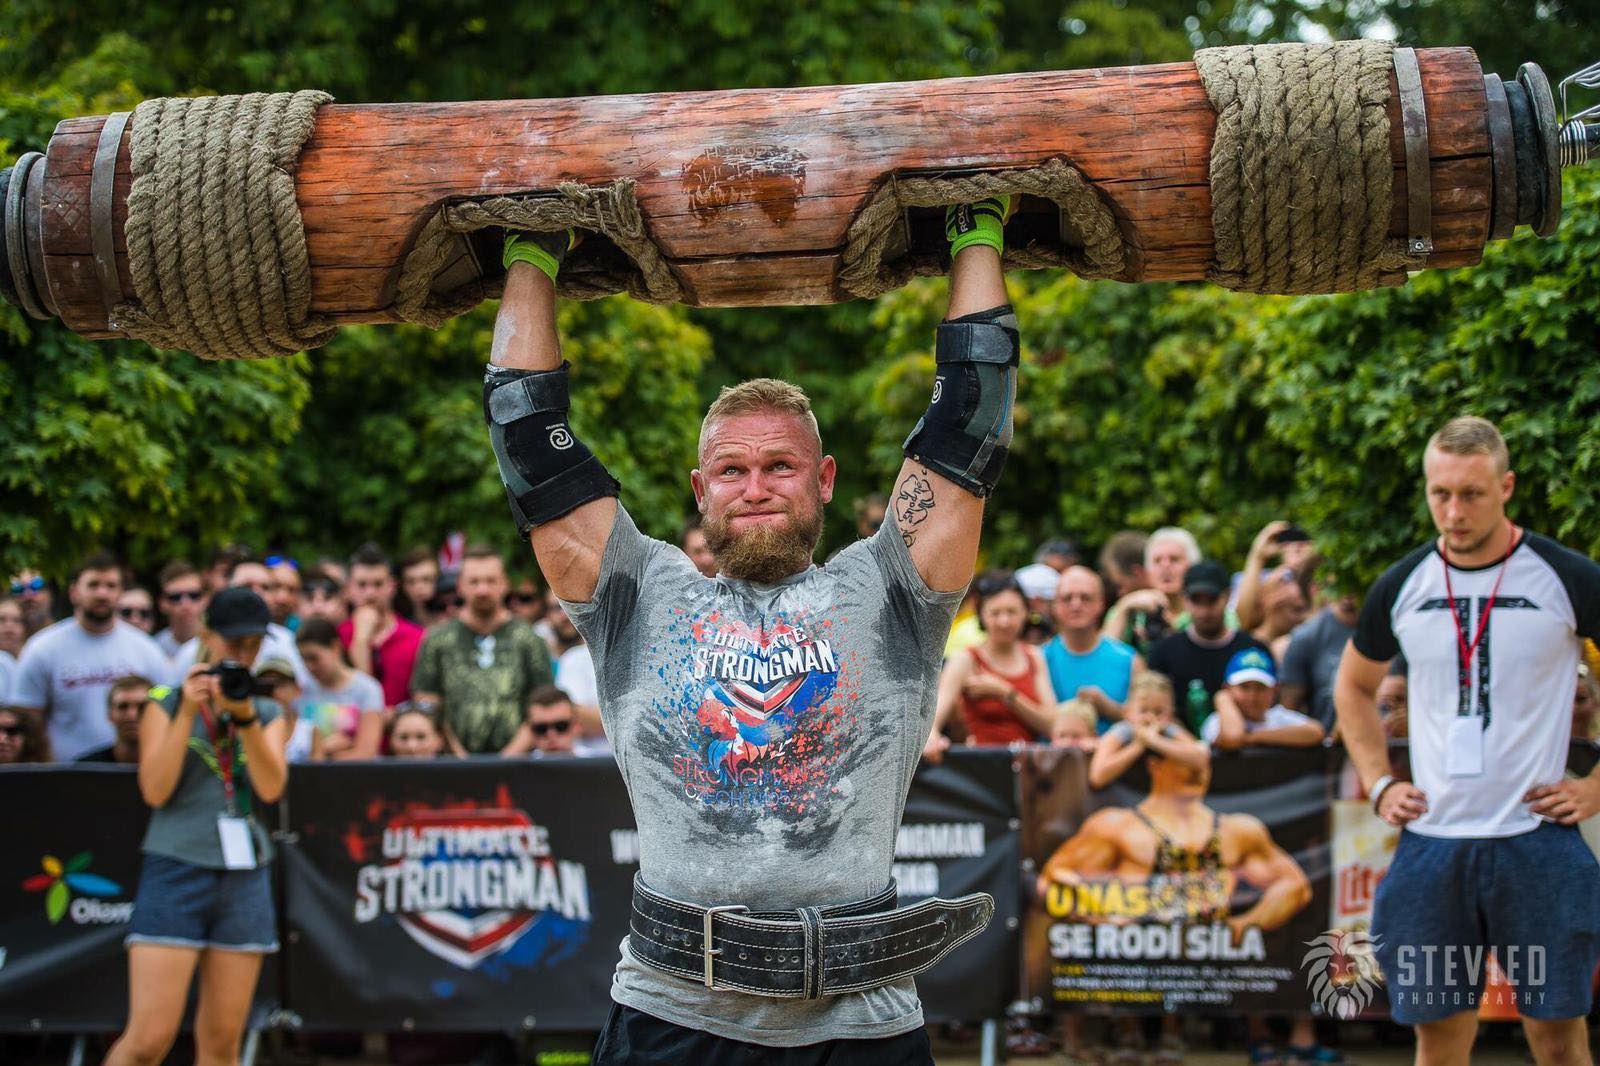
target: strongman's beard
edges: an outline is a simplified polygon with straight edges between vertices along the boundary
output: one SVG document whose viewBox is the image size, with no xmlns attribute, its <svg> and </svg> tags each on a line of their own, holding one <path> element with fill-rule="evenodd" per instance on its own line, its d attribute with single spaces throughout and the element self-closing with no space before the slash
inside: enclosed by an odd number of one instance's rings
<svg viewBox="0 0 1600 1066">
<path fill-rule="evenodd" d="M 760 524 L 736 535 L 730 528 L 731 517 L 706 515 L 703 528 L 707 543 L 717 562 L 719 575 L 761 584 L 772 584 L 798 573 L 810 565 L 822 531 L 822 511 L 817 507 L 807 519 L 791 514 L 786 521 L 776 524 Z"/>
</svg>

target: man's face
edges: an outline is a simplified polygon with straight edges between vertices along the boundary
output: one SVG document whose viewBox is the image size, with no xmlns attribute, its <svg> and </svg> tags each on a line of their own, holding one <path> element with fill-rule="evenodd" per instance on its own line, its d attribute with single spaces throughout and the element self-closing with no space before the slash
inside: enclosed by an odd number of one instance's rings
<svg viewBox="0 0 1600 1066">
<path fill-rule="evenodd" d="M 529 708 L 528 719 L 535 750 L 552 753 L 570 753 L 573 749 L 576 731 L 575 716 L 570 703 L 563 701 L 545 706 L 534 705 Z"/>
<path fill-rule="evenodd" d="M 706 577 L 715 577 L 717 573 L 717 566 L 715 557 L 707 543 L 704 531 L 699 528 L 693 528 L 686 533 L 683 543 L 683 550 L 699 573 Z"/>
<path fill-rule="evenodd" d="M 1190 617 L 1191 627 L 1195 634 L 1206 639 L 1212 639 L 1222 635 L 1225 629 L 1226 598 L 1219 593 L 1197 592 L 1184 595 L 1185 607 Z"/>
<path fill-rule="evenodd" d="M 197 631 L 205 606 L 205 598 L 202 586 L 202 580 L 199 574 L 190 574 L 167 581 L 161 592 L 161 608 L 175 632 L 182 634 L 192 634 Z"/>
<path fill-rule="evenodd" d="M 1380 714 L 1385 716 L 1397 710 L 1403 713 L 1408 710 L 1408 679 L 1402 675 L 1386 675 L 1381 681 L 1377 690 L 1376 701 Z"/>
<path fill-rule="evenodd" d="M 435 594 L 439 575 L 438 563 L 430 559 L 418 562 L 404 568 L 401 579 L 402 589 L 409 602 L 420 607 L 428 603 Z"/>
<path fill-rule="evenodd" d="M 767 411 L 728 416 L 708 427 L 701 468 L 691 472 L 691 481 L 704 521 L 704 533 L 722 575 L 762 583 L 772 583 L 800 572 L 810 564 L 822 530 L 822 507 L 832 499 L 836 467 L 832 456 L 822 456 L 808 421 L 798 414 Z"/>
<path fill-rule="evenodd" d="M 119 617 L 147 634 L 155 632 L 155 611 L 152 599 L 148 592 L 141 588 L 125 590 L 119 594 L 117 601 L 117 612 Z"/>
<path fill-rule="evenodd" d="M 299 611 L 302 595 L 302 583 L 298 568 L 284 561 L 269 571 L 270 578 L 269 591 L 265 598 L 274 621 L 282 624 Z"/>
<path fill-rule="evenodd" d="M 464 599 L 467 612 L 479 618 L 491 618 L 500 610 L 506 595 L 508 583 L 503 564 L 498 558 L 487 557 L 483 558 L 468 558 L 463 562 L 458 578 L 458 593 Z"/>
<path fill-rule="evenodd" d="M 53 595 L 43 577 L 35 570 L 23 569 L 11 579 L 11 593 L 19 599 L 25 617 L 40 619 L 47 618 L 53 608 Z"/>
<path fill-rule="evenodd" d="M 875 503 L 865 505 L 858 521 L 858 535 L 863 538 L 875 535 L 881 527 L 886 515 L 886 506 Z"/>
<path fill-rule="evenodd" d="M 317 581 L 305 588 L 302 597 L 302 612 L 305 618 L 323 618 L 336 625 L 345 621 L 348 615 L 347 605 L 337 587 L 329 582 Z"/>
<path fill-rule="evenodd" d="M 263 564 L 255 562 L 238 563 L 228 579 L 229 586 L 248 588 L 269 603 L 273 583 L 270 571 Z"/>
<path fill-rule="evenodd" d="M 1075 566 L 1068 569 L 1060 579 L 1052 607 L 1053 615 L 1059 630 L 1080 632 L 1098 626 L 1104 605 L 1104 596 L 1101 581 L 1093 572 L 1084 567 Z"/>
<path fill-rule="evenodd" d="M 388 567 L 384 565 L 357 564 L 352 567 L 347 587 L 347 595 L 354 608 L 373 607 L 384 613 L 390 609 L 396 588 L 394 579 Z"/>
<path fill-rule="evenodd" d="M 1146 568 L 1141 564 L 1135 566 L 1131 571 L 1125 570 L 1113 563 L 1107 563 L 1107 575 L 1119 598 L 1133 592 L 1150 586 L 1146 573 Z"/>
<path fill-rule="evenodd" d="M 24 729 L 20 715 L 16 712 L 0 707 L 0 765 L 17 762 L 22 756 L 24 744 Z"/>
<path fill-rule="evenodd" d="M 531 624 L 544 617 L 547 612 L 545 599 L 531 580 L 523 579 L 508 593 L 508 605 L 515 616 Z"/>
<path fill-rule="evenodd" d="M 1154 588 L 1169 596 L 1181 593 L 1184 576 L 1191 564 L 1186 546 L 1176 539 L 1164 538 L 1149 545 L 1147 552 L 1147 574 Z"/>
<path fill-rule="evenodd" d="M 1470 555 L 1482 549 L 1505 521 L 1505 506 L 1514 491 L 1515 475 L 1510 471 L 1500 472 L 1494 459 L 1486 454 L 1454 455 L 1434 448 L 1426 453 L 1424 467 L 1427 499 L 1433 522 L 1443 538 L 1447 552 L 1456 555 Z"/>
<path fill-rule="evenodd" d="M 69 591 L 69 597 L 74 608 L 83 619 L 97 626 L 105 625 L 111 622 L 115 615 L 116 605 L 122 589 L 121 573 L 117 568 L 98 570 L 85 570 L 75 580 Z"/>
<path fill-rule="evenodd" d="M 564 608 L 558 602 L 548 609 L 545 617 L 559 640 L 565 645 L 573 645 L 581 642 L 581 638 L 576 628 Z"/>
<path fill-rule="evenodd" d="M 1257 722 L 1263 720 L 1276 695 L 1276 688 L 1255 680 L 1227 686 L 1227 690 L 1246 719 Z"/>
<path fill-rule="evenodd" d="M 125 743 L 138 743 L 140 715 L 149 697 L 147 688 L 140 686 L 115 690 L 110 697 L 108 705 L 108 718 L 116 733 L 118 741 Z"/>
</svg>

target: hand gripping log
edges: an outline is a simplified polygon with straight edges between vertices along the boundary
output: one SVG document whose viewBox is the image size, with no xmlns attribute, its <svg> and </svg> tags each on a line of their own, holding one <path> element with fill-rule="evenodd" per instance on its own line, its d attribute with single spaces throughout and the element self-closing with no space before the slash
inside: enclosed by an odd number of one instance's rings
<svg viewBox="0 0 1600 1066">
<path fill-rule="evenodd" d="M 561 294 L 582 299 L 624 291 L 642 299 L 705 306 L 812 304 L 867 297 L 947 267 L 942 205 L 1015 192 L 1020 207 L 1006 225 L 1007 268 L 1059 267 L 1126 281 L 1204 279 L 1255 292 L 1336 291 L 1402 282 L 1410 269 L 1469 265 L 1519 224 L 1552 234 L 1560 220 L 1560 171 L 1600 152 L 1595 109 L 1558 118 L 1555 95 L 1540 68 L 1528 63 L 1511 79 L 1484 74 L 1468 48 L 1398 49 L 1375 41 L 1206 50 L 1190 63 L 856 86 L 744 90 L 485 103 L 338 105 L 315 93 L 147 102 L 131 113 L 64 120 L 45 147 L 0 173 L 0 297 L 93 338 L 134 336 L 215 356 L 266 355 L 322 343 L 339 323 L 413 321 L 435 324 L 500 291 L 499 230 L 581 228 L 590 235 L 562 267 Z M 1600 83 L 1592 67 L 1562 86 L 1584 88 Z M 229 231 L 250 240 L 218 248 L 212 235 Z M 215 188 L 239 190 L 230 202 L 208 198 Z"/>
</svg>

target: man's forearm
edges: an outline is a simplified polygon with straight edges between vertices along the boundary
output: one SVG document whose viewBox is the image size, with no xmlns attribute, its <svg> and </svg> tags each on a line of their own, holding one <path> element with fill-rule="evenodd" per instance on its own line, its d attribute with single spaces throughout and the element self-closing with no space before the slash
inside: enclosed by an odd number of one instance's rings
<svg viewBox="0 0 1600 1066">
<path fill-rule="evenodd" d="M 1390 771 L 1387 740 L 1376 705 L 1375 693 L 1366 691 L 1345 675 L 1342 668 L 1335 687 L 1336 718 L 1341 737 L 1365 789 Z"/>
<path fill-rule="evenodd" d="M 527 262 L 513 262 L 507 272 L 503 298 L 495 324 L 490 362 L 496 366 L 517 370 L 544 371 L 559 369 L 562 361 L 556 321 L 556 296 L 553 282 L 537 268 Z"/>
<path fill-rule="evenodd" d="M 998 307 L 1008 303 L 999 253 L 991 248 L 979 245 L 963 249 L 952 261 L 949 306 L 946 319 L 953 319 Z"/>
</svg>

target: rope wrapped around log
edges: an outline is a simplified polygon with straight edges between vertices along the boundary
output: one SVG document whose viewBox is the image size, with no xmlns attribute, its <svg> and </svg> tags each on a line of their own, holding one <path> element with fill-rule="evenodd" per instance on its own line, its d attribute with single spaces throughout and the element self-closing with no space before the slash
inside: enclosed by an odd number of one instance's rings
<svg viewBox="0 0 1600 1066">
<path fill-rule="evenodd" d="M 1209 162 L 1215 255 L 1208 277 L 1222 287 L 1256 293 L 1303 294 L 1367 289 L 1381 285 L 1381 274 L 1422 267 L 1421 259 L 1408 254 L 1403 240 L 1388 237 L 1393 201 L 1393 175 L 1388 108 L 1393 57 L 1390 43 L 1364 40 L 1323 44 L 1278 44 L 1201 49 L 1194 60 L 1218 119 Z"/>
<path fill-rule="evenodd" d="M 404 320 L 434 327 L 488 299 L 500 298 L 505 276 L 484 277 L 445 293 L 433 293 L 434 282 L 458 247 L 457 235 L 491 227 L 542 233 L 574 228 L 602 234 L 633 262 L 633 270 L 559 275 L 556 292 L 562 298 L 588 300 L 625 292 L 647 302 L 668 303 L 682 300 L 682 289 L 666 260 L 646 230 L 636 199 L 633 180 L 622 180 L 606 186 L 591 186 L 570 182 L 559 185 L 555 195 L 504 196 L 446 204 L 427 221 L 401 267 L 394 307 Z"/>
<path fill-rule="evenodd" d="M 877 190 L 849 226 L 838 278 L 840 288 L 854 298 L 872 298 L 904 285 L 913 277 L 946 274 L 949 257 L 943 253 L 910 253 L 905 245 L 904 212 L 911 207 L 940 207 L 1005 194 L 1026 194 L 1054 201 L 1060 208 L 1069 239 L 1060 245 L 1007 245 L 1002 257 L 1005 269 L 1064 267 L 1086 278 L 1109 278 L 1123 273 L 1129 256 L 1114 215 L 1091 184 L 1065 160 L 1055 159 L 1033 168 L 951 176 L 896 176 Z"/>
<path fill-rule="evenodd" d="M 308 90 L 290 93 L 158 99 L 141 102 L 134 113 L 131 142 L 133 182 L 128 199 L 126 242 L 136 299 L 114 308 L 112 326 L 159 347 L 184 349 L 208 358 L 256 358 L 290 354 L 328 342 L 335 330 L 330 322 L 311 314 L 311 277 L 293 172 L 300 150 L 312 134 L 317 108 L 333 98 L 327 93 Z"/>
</svg>

